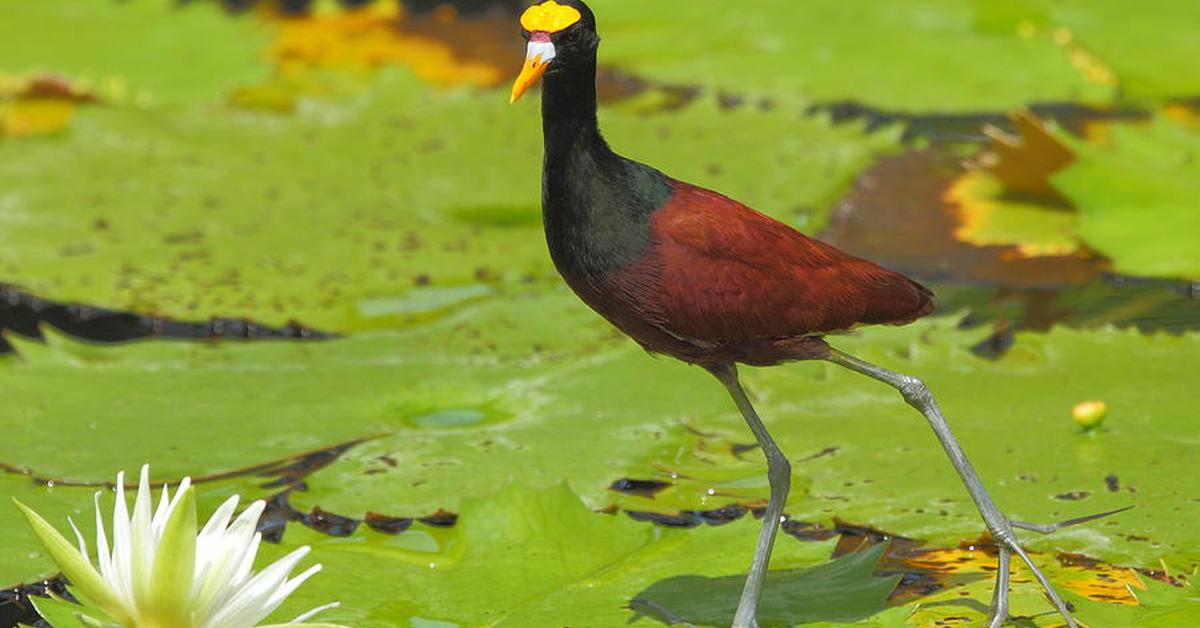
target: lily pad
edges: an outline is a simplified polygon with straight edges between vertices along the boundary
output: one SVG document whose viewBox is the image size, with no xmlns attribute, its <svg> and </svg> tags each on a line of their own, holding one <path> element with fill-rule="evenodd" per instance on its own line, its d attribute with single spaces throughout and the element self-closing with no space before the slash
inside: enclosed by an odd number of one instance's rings
<svg viewBox="0 0 1200 628">
<path fill-rule="evenodd" d="M 1055 183 L 1076 205 L 1081 216 L 1078 232 L 1083 240 L 1112 259 L 1116 270 L 1126 274 L 1162 277 L 1200 278 L 1200 184 L 1200 132 L 1161 117 L 1148 126 L 1118 125 L 1111 127 L 1107 139 L 1098 145 L 1070 139 L 1079 159 L 1054 179 Z"/>
<path fill-rule="evenodd" d="M 1050 540 L 1030 539 L 1034 545 L 1090 554 L 1123 564 L 1152 565 L 1161 559 L 1183 566 L 1195 558 L 1185 517 L 1163 516 L 1158 503 L 1189 510 L 1185 481 L 1159 482 L 1155 461 L 1182 460 L 1197 431 L 1189 426 L 1184 379 L 1195 357 L 1196 339 L 1121 332 L 1055 331 L 1047 335 L 1022 334 L 1009 354 L 993 362 L 976 357 L 967 349 L 987 330 L 953 331 L 946 320 L 898 330 L 876 330 L 834 341 L 840 348 L 925 379 L 935 391 L 996 498 L 1019 519 L 1050 522 L 1137 504 L 1143 506 L 1112 520 L 1058 534 Z M 451 500 L 468 493 L 491 494 L 510 477 L 543 483 L 563 476 L 596 508 L 616 501 L 636 510 L 704 510 L 765 499 L 761 454 L 753 450 L 738 455 L 738 445 L 753 441 L 717 385 L 701 372 L 647 359 L 630 347 L 628 353 L 615 349 L 583 370 L 544 380 L 529 390 L 541 404 L 528 420 L 496 425 L 482 433 L 399 434 L 366 444 L 308 479 L 309 492 L 293 496 L 303 510 L 316 506 L 357 517 L 370 510 L 418 512 L 457 507 Z M 983 531 L 977 515 L 920 417 L 888 388 L 829 366 L 805 364 L 750 373 L 747 377 L 763 415 L 811 488 L 789 500 L 789 513 L 805 520 L 827 520 L 828 514 L 948 545 Z M 657 508 L 655 500 L 625 498 L 605 489 L 622 476 L 677 482 Z M 1069 414 L 1075 402 L 1103 398 L 1112 410 L 1102 430 L 1082 434 Z M 627 438 L 654 443 L 632 456 L 592 453 L 617 443 L 617 450 L 632 453 Z M 705 436 L 688 439 L 669 426 L 681 420 Z M 378 462 L 384 456 L 408 462 L 393 470 Z M 1108 475 L 1121 478 L 1118 493 L 1105 488 Z M 541 440 L 572 445 L 539 446 Z M 758 481 L 729 484 L 735 477 Z M 575 418 L 558 418 L 559 408 Z"/>
<path fill-rule="evenodd" d="M 230 88 L 265 78 L 270 70 L 262 55 L 268 39 L 266 31 L 250 22 L 227 19 L 217 2 L 176 3 L 171 0 L 135 0 L 131 2 L 25 2 L 18 0 L 0 4 L 0 75 L 44 71 L 80 78 L 95 86 L 100 95 L 108 102 L 145 106 L 155 103 L 174 104 L 191 101 L 219 102 Z"/>
<path fill-rule="evenodd" d="M 463 91 L 434 92 L 398 71 L 380 76 L 375 88 L 352 103 L 314 105 L 293 117 L 206 108 L 164 109 L 92 109 L 78 116 L 71 134 L 54 143 L 0 143 L 0 243 L 0 274 L 42 297 L 191 320 L 214 317 L 247 318 L 278 326 L 293 320 L 328 331 L 404 326 L 437 307 L 467 300 L 464 286 L 553 276 L 539 225 L 541 137 L 537 106 L 511 108 L 502 98 L 480 98 Z M 722 112 L 714 102 L 702 102 L 672 116 L 645 117 L 613 110 L 602 121 L 615 147 L 698 183 L 711 185 L 787 219 L 818 227 L 823 212 L 873 156 L 897 143 L 895 132 L 870 134 L 795 110 Z"/>
<path fill-rule="evenodd" d="M 17 340 L 19 355 L 4 362 L 7 425 L 23 425 L 8 436 L 3 461 L 51 477 L 104 482 L 116 468 L 133 468 L 148 460 L 166 476 L 226 471 L 381 432 L 388 435 L 351 449 L 339 461 L 308 478 L 309 492 L 292 494 L 294 505 L 360 518 L 370 511 L 399 515 L 424 514 L 491 495 L 514 479 L 543 486 L 566 480 L 595 508 L 619 497 L 605 489 L 617 478 L 681 472 L 698 480 L 681 484 L 665 508 L 709 509 L 765 498 L 760 453 L 733 453 L 751 439 L 717 384 L 699 370 L 647 357 L 562 292 L 538 297 L 492 299 L 418 329 L 305 345 L 176 344 L 157 342 L 120 347 L 89 347 L 51 334 L 49 345 Z M 1002 505 L 1024 520 L 1053 521 L 1134 504 L 1144 505 L 1116 519 L 1032 542 L 1130 564 L 1185 563 L 1194 559 L 1194 528 L 1186 525 L 1190 474 L 1179 472 L 1196 431 L 1190 427 L 1187 378 L 1197 353 L 1195 337 L 1143 336 L 1130 332 L 1023 334 L 1005 358 L 989 363 L 966 350 L 984 331 L 955 331 L 951 320 L 942 319 L 906 328 L 880 329 L 836 340 L 840 348 L 927 379 Z M 794 493 L 788 511 L 807 520 L 827 520 L 830 513 L 908 535 L 948 543 L 980 533 L 978 518 L 920 419 L 892 390 L 831 367 L 809 364 L 747 374 L 763 414 L 811 489 Z M 1102 429 L 1082 435 L 1069 416 L 1075 402 L 1096 398 L 1107 401 L 1111 414 Z M 413 424 L 431 412 L 477 408 L 497 418 L 473 426 Z M 1168 459 L 1176 465 L 1170 484 L 1156 479 Z M 1120 493 L 1105 488 L 1108 475 L 1120 476 Z M 697 462 L 722 474 L 696 474 Z M 1185 511 L 1164 517 L 1161 503 Z M 711 486 L 731 487 L 709 495 Z"/>
<path fill-rule="evenodd" d="M 1118 0 L 1072 0 L 1052 4 L 1050 11 L 1055 24 L 1065 29 L 1058 37 L 1069 37 L 1079 42 L 1081 47 L 1095 55 L 1115 72 L 1124 99 L 1140 101 L 1189 96 L 1200 92 L 1200 67 L 1190 61 L 1200 55 L 1200 40 L 1191 35 L 1200 24 L 1200 7 L 1188 0 L 1149 0 L 1134 7 Z"/>
<path fill-rule="evenodd" d="M 1015 245 L 1021 255 L 1028 257 L 1071 255 L 1080 249 L 1077 234 L 1079 218 L 1071 208 L 1055 208 L 1036 203 L 1004 197 L 1002 185 L 994 176 L 984 172 L 973 171 L 961 176 L 947 192 L 947 200 L 957 205 L 961 224 L 955 232 L 956 238 L 979 246 L 1002 245 Z"/>
<path fill-rule="evenodd" d="M 596 0 L 593 4 L 604 40 L 602 60 L 667 83 L 702 86 L 739 93 L 821 101 L 856 100 L 880 107 L 914 111 L 1008 110 L 1031 102 L 1055 100 L 1108 102 L 1115 96 L 1111 88 L 1089 82 L 1048 37 L 1022 37 L 1016 18 L 1008 28 L 997 30 L 993 7 L 1007 2 L 957 2 L 953 0 L 923 0 L 916 2 L 800 3 L 776 0 L 749 5 L 708 0 L 690 3 L 687 10 L 666 10 L 659 4 Z M 1023 2 L 1016 11 L 1034 23 L 1045 19 L 1046 9 Z"/>
<path fill-rule="evenodd" d="M 1190 625 L 1200 620 L 1200 591 L 1197 587 L 1196 573 L 1192 573 L 1190 579 L 1192 584 L 1184 587 L 1172 587 L 1153 581 L 1146 581 L 1141 587 L 1131 588 L 1140 603 L 1136 606 L 1129 605 L 1119 606 L 1082 602 L 1079 615 L 1081 619 L 1095 625 L 1113 625 L 1134 626 L 1140 628 L 1171 628 L 1175 626 Z"/>
<path fill-rule="evenodd" d="M 644 614 L 646 606 L 633 600 L 648 600 L 676 612 L 693 614 L 700 625 L 714 625 L 708 617 L 736 600 L 747 559 L 752 548 L 758 523 L 752 520 L 691 531 L 655 529 L 625 518 L 591 512 L 564 486 L 535 490 L 514 484 L 484 499 L 471 500 L 463 505 L 462 522 L 443 549 L 427 557 L 429 564 L 405 564 L 388 547 L 395 540 L 369 535 L 330 542 L 301 533 L 293 542 L 312 542 L 327 570 L 361 574 L 358 590 L 343 589 L 343 607 L 328 614 L 329 620 L 361 626 L 394 625 L 412 617 L 458 625 L 531 626 L 552 625 L 621 625 Z M 872 575 L 878 553 L 865 553 L 824 565 L 831 550 L 829 543 L 781 543 L 772 563 L 778 570 L 768 582 L 766 608 L 771 609 L 777 625 L 795 625 L 799 621 L 867 616 L 880 610 L 896 580 Z M 288 603 L 299 609 L 324 592 L 316 585 Z M 696 587 L 709 587 L 709 595 L 701 601 Z M 639 624 L 655 625 L 655 619 L 642 618 Z M 695 606 L 697 602 L 716 606 L 707 610 Z"/>
</svg>

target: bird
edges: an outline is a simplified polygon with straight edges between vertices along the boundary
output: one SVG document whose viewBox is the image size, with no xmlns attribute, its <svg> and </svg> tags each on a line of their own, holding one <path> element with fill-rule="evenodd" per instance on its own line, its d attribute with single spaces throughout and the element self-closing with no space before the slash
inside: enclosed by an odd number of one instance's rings
<svg viewBox="0 0 1200 628">
<path fill-rule="evenodd" d="M 935 312 L 934 294 L 915 280 L 826 244 L 722 194 L 672 178 L 657 169 L 616 154 L 599 132 L 596 80 L 599 39 L 594 12 L 581 0 L 544 0 L 531 5 L 520 16 L 521 35 L 526 42 L 526 58 L 510 94 L 513 104 L 540 81 L 544 148 L 542 180 L 543 223 L 551 260 L 568 286 L 589 307 L 652 354 L 666 355 L 708 371 L 725 387 L 765 455 L 770 491 L 761 529 L 731 628 L 758 628 L 758 604 L 792 475 L 790 463 L 768 432 L 740 381 L 738 365 L 765 367 L 796 361 L 826 361 L 889 385 L 926 418 L 976 506 L 998 548 L 997 584 L 990 608 L 988 627 L 997 628 L 1008 618 L 1009 565 L 1014 555 L 1027 565 L 1068 627 L 1077 628 L 1070 609 L 1019 543 L 1015 528 L 1047 533 L 1114 513 L 1105 513 L 1054 524 L 1038 525 L 1012 520 L 1000 511 L 965 455 L 929 388 L 920 379 L 877 366 L 835 349 L 827 337 L 865 325 L 905 325 Z"/>
</svg>

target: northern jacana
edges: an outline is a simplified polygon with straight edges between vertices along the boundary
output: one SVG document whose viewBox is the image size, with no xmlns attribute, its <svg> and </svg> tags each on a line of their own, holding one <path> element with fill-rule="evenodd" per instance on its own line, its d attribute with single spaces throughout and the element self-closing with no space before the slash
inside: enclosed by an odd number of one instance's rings
<svg viewBox="0 0 1200 628">
<path fill-rule="evenodd" d="M 585 303 L 651 353 L 665 354 L 708 370 L 726 387 L 766 456 L 771 498 L 732 627 L 757 628 L 757 608 L 764 577 L 790 485 L 791 465 L 768 433 L 739 382 L 737 364 L 764 366 L 799 360 L 825 360 L 890 385 L 926 417 L 976 505 L 998 547 L 999 567 L 989 626 L 998 627 L 1006 620 L 1010 559 L 1014 553 L 1026 563 L 1070 628 L 1076 626 L 1066 605 L 1019 544 L 1013 528 L 1047 532 L 1104 515 L 1044 526 L 1013 522 L 997 508 L 957 442 L 930 391 L 919 379 L 873 365 L 831 348 L 822 336 L 865 324 L 907 324 L 934 311 L 933 293 L 911 279 L 808 237 L 786 225 L 718 193 L 672 179 L 656 169 L 617 155 L 608 147 L 598 128 L 595 80 L 599 42 L 594 13 L 580 0 L 550 0 L 531 5 L 519 19 L 527 44 L 526 62 L 512 89 L 513 103 L 541 79 L 544 143 L 543 216 L 550 253 L 561 276 Z"/>
</svg>

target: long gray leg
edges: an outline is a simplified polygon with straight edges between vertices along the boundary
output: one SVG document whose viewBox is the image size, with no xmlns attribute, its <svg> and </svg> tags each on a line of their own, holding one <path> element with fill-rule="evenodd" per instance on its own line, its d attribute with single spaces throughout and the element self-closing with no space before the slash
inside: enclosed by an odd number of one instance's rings
<svg viewBox="0 0 1200 628">
<path fill-rule="evenodd" d="M 997 545 L 1014 553 L 1028 566 L 1045 591 L 1047 596 L 1065 620 L 1068 628 L 1078 628 L 1067 606 L 1054 589 L 1052 585 L 1019 544 L 1011 521 L 997 508 L 952 432 L 933 395 L 921 380 L 876 366 L 830 348 L 829 354 L 824 359 L 887 384 L 898 390 L 908 404 L 919 410 L 927 419 L 950 460 L 966 487 Z M 1006 617 L 993 617 L 989 625 L 998 627 Z M 993 612 L 1006 609 L 1007 603 L 999 605 L 993 603 Z M 1007 597 L 1007 587 L 1002 591 L 998 591 L 997 596 Z"/>
<path fill-rule="evenodd" d="M 725 385 L 755 437 L 767 459 L 770 495 L 750 569 L 731 628 L 758 628 L 757 617 L 757 608 L 774 541 L 781 521 L 782 512 L 790 490 L 791 466 L 766 429 L 739 382 L 736 366 L 732 365 L 709 366 L 710 371 Z"/>
</svg>

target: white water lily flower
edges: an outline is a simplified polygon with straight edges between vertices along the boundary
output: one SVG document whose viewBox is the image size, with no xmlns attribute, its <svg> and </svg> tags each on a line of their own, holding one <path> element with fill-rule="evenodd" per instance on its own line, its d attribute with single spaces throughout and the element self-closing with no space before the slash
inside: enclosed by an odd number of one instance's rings
<svg viewBox="0 0 1200 628">
<path fill-rule="evenodd" d="M 251 569 L 262 537 L 255 528 L 266 504 L 257 500 L 230 523 L 239 500 L 235 495 L 222 504 L 197 535 L 195 492 L 188 477 L 181 481 L 173 499 L 166 484 L 153 515 L 148 466 L 143 466 L 132 515 L 128 512 L 124 492 L 124 472 L 117 475 L 111 549 L 100 508 L 100 493 L 95 494 L 98 570 L 89 562 L 87 544 L 74 522 L 70 522 L 78 540 L 78 550 L 34 511 L 14 499 L 46 549 L 88 605 L 108 615 L 107 619 L 124 628 L 252 628 L 277 608 L 294 590 L 322 568 L 316 564 L 294 578 L 287 577 L 310 549 L 302 546 L 256 574 Z M 338 605 L 334 603 L 312 610 L 289 623 L 301 623 L 315 613 Z"/>
</svg>

